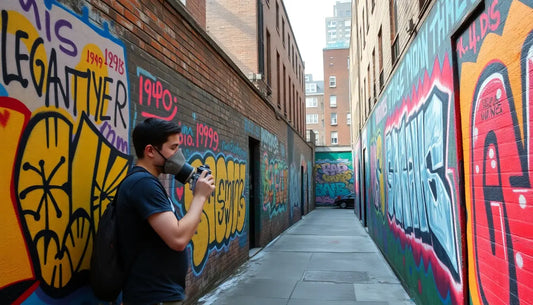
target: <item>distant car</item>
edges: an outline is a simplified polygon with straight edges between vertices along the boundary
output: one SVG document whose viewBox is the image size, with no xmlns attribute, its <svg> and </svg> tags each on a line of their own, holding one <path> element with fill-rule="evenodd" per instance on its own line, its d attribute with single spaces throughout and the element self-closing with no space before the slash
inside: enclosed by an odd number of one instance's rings
<svg viewBox="0 0 533 305">
<path fill-rule="evenodd" d="M 334 204 L 340 208 L 354 208 L 355 194 L 351 193 L 351 194 L 339 196 L 335 199 Z"/>
</svg>

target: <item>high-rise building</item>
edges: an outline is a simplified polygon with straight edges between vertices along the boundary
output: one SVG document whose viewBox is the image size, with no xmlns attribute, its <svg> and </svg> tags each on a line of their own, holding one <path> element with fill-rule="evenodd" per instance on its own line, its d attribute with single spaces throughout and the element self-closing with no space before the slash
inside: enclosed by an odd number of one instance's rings
<svg viewBox="0 0 533 305">
<path fill-rule="evenodd" d="M 337 1 L 334 7 L 334 16 L 330 17 L 326 17 L 326 21 L 325 25 L 326 29 L 326 48 L 349 48 L 350 41 L 351 27 L 351 2 L 343 2 Z"/>
</svg>

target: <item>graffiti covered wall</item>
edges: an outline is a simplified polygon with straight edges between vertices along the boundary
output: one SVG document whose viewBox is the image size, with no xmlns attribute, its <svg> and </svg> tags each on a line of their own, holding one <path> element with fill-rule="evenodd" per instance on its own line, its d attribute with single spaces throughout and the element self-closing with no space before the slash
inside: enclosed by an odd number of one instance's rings
<svg viewBox="0 0 533 305">
<path fill-rule="evenodd" d="M 324 206 L 333 205 L 336 198 L 340 196 L 345 196 L 354 193 L 354 172 L 351 152 L 315 152 L 315 167 L 314 169 L 316 190 L 315 188 L 316 198 L 316 204 Z"/>
<path fill-rule="evenodd" d="M 533 1 L 493 1 L 486 2 L 485 10 L 469 23 L 457 40 L 457 54 L 460 82 L 460 102 L 463 131 L 463 146 L 465 165 L 465 191 L 467 215 L 467 234 L 469 290 L 472 304 L 532 304 L 533 290 L 530 285 L 533 281 L 533 227 L 532 223 L 533 211 L 531 204 L 533 200 L 532 176 L 531 128 L 533 124 L 533 24 L 531 20 L 533 9 Z"/>
<path fill-rule="evenodd" d="M 181 148 L 193 166 L 209 164 L 216 182 L 216 189 L 205 205 L 200 226 L 188 247 L 190 272 L 187 277 L 187 294 L 193 298 L 248 259 L 249 199 L 249 137 L 259 140 L 262 159 L 259 173 L 262 228 L 259 233 L 265 245 L 308 211 L 312 183 L 309 169 L 313 159 L 312 148 L 287 125 L 269 130 L 248 118 L 260 115 L 264 122 L 277 122 L 276 116 L 248 82 L 227 65 L 203 37 L 180 16 L 184 11 L 165 18 L 181 24 L 173 29 L 159 29 L 151 35 L 174 35 L 173 43 L 180 44 L 185 39 L 196 40 L 177 51 L 166 50 L 176 62 L 181 54 L 202 51 L 195 63 L 202 61 L 231 84 L 209 83 L 213 71 L 196 66 L 180 70 L 187 65 L 174 66 L 156 50 L 134 39 L 135 29 L 121 16 L 109 16 L 109 3 L 77 1 L 73 8 L 53 0 L 43 1 L 6 1 L 0 5 L 0 133 L 4 148 L 0 154 L 2 165 L 0 219 L 4 225 L 0 239 L 0 304 L 98 304 L 88 285 L 89 263 L 93 240 L 100 216 L 113 198 L 119 183 L 134 162 L 129 136 L 136 123 L 151 117 L 177 122 L 182 127 Z M 189 207 L 192 190 L 167 176 L 161 176 L 171 198 L 183 215 Z M 235 104 L 243 105 L 235 112 Z M 147 7 L 135 10 L 147 12 Z M 148 18 L 159 18 L 155 13 Z"/>
<path fill-rule="evenodd" d="M 22 302 L 47 302 L 48 298 L 68 296 L 71 303 L 80 303 L 91 299 L 91 294 L 71 293 L 85 284 L 83 280 L 88 271 L 93 236 L 101 213 L 115 193 L 117 185 L 127 172 L 130 163 L 128 137 L 130 129 L 129 97 L 125 47 L 107 31 L 94 27 L 85 15 L 79 16 L 53 1 L 48 1 L 47 5 L 40 1 L 10 1 L 2 4 L 0 15 L 1 33 L 0 131 L 2 142 L 8 144 L 2 151 L 2 190 L 1 221 L 4 225 L 0 239 L 1 303 Z"/>
<path fill-rule="evenodd" d="M 412 43 L 407 50 L 362 132 L 355 154 L 358 191 L 361 207 L 357 214 L 368 223 L 370 233 L 417 303 L 424 304 L 531 304 L 533 290 L 528 283 L 533 282 L 531 218 L 531 151 L 533 44 L 533 2 L 526 0 L 490 1 L 436 1 Z M 451 44 L 446 36 L 455 38 Z"/>
<path fill-rule="evenodd" d="M 356 183 L 360 188 L 359 198 L 363 199 L 357 212 L 368 226 L 369 232 L 407 288 L 411 296 L 420 304 L 460 304 L 467 295 L 462 240 L 465 233 L 461 229 L 463 220 L 461 215 L 461 153 L 456 131 L 460 125 L 456 118 L 452 56 L 452 47 L 447 39 L 459 22 L 476 5 L 476 1 L 455 1 L 436 1 L 402 58 L 361 133 L 361 140 L 354 159 L 361 162 Z"/>
</svg>

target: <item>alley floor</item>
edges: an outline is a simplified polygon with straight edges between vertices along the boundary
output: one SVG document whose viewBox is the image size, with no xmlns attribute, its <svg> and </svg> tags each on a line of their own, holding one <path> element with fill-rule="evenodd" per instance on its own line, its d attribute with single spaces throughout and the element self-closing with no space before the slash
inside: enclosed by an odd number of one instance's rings
<svg viewBox="0 0 533 305">
<path fill-rule="evenodd" d="M 311 212 L 260 251 L 217 288 L 202 297 L 196 304 L 203 305 L 355 305 L 401 305 L 414 304 L 372 240 L 360 222 L 356 219 L 353 209 L 317 208 Z"/>
</svg>

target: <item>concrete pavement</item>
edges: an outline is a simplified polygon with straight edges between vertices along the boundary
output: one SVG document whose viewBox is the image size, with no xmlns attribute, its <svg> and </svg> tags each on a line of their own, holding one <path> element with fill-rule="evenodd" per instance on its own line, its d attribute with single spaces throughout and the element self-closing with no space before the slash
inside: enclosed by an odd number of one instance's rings
<svg viewBox="0 0 533 305">
<path fill-rule="evenodd" d="M 216 289 L 202 297 L 196 304 L 209 305 L 355 305 L 401 305 L 414 304 L 370 237 L 355 216 L 352 209 L 317 208 L 291 227 L 254 256 Z"/>
</svg>

